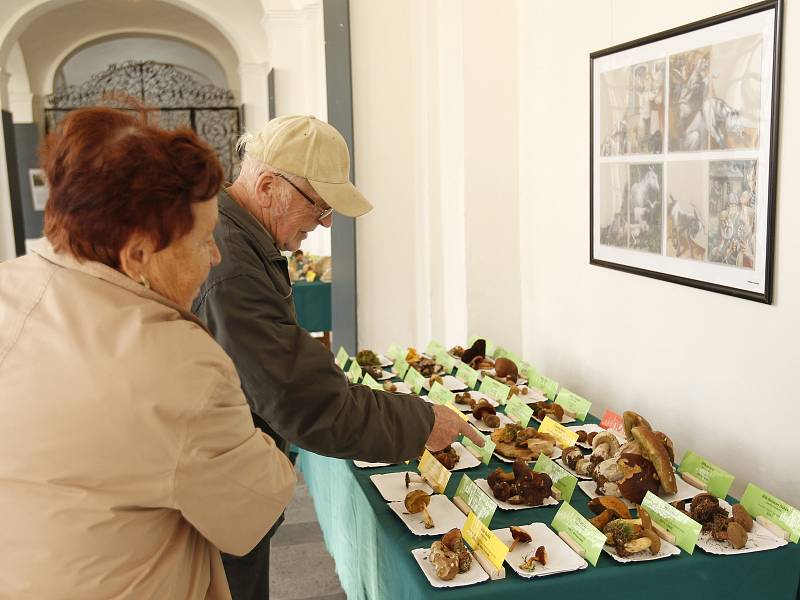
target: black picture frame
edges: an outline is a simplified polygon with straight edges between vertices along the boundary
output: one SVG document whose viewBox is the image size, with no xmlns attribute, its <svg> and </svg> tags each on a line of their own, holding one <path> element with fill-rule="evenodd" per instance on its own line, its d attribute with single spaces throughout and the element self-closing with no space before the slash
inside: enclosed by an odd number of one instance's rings
<svg viewBox="0 0 800 600">
<path fill-rule="evenodd" d="M 781 74 L 783 0 L 769 0 L 590 53 L 590 264 L 755 301 L 772 304 Z M 753 94 L 753 72 L 737 77 L 735 68 L 745 64 L 749 70 L 760 64 L 759 77 L 769 65 L 767 76 L 758 78 L 760 95 Z M 734 35 L 752 24 L 760 23 L 762 39 L 758 42 L 758 32 L 738 38 Z M 713 88 L 720 80 L 729 97 L 719 97 Z M 740 98 L 740 106 L 730 96 Z M 740 48 L 748 54 L 735 54 Z"/>
</svg>

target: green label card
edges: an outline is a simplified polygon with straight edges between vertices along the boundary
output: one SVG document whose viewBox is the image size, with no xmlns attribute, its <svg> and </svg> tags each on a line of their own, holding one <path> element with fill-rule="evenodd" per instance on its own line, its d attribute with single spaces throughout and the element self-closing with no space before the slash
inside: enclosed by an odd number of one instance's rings
<svg viewBox="0 0 800 600">
<path fill-rule="evenodd" d="M 648 490 L 641 506 L 646 509 L 652 520 L 666 530 L 675 537 L 677 546 L 692 554 L 702 528 L 701 524 L 695 521 L 681 511 L 672 506 Z"/>
<path fill-rule="evenodd" d="M 699 455 L 691 451 L 687 451 L 682 460 L 678 468 L 678 473 L 687 473 L 693 476 L 707 485 L 708 492 L 719 498 L 726 498 L 735 477 Z"/>
<path fill-rule="evenodd" d="M 406 350 L 400 346 L 394 343 L 392 343 L 387 351 L 386 356 L 391 359 L 396 361 L 400 359 L 404 359 L 406 355 Z"/>
<path fill-rule="evenodd" d="M 435 357 L 438 352 L 442 350 L 447 350 L 439 341 L 432 340 L 428 345 L 425 352 L 428 356 Z"/>
<path fill-rule="evenodd" d="M 486 342 L 486 355 L 489 357 L 495 357 L 496 352 L 497 348 L 494 343 L 487 339 Z"/>
<path fill-rule="evenodd" d="M 335 362 L 343 371 L 345 367 L 349 358 L 347 351 L 342 347 L 340 347 L 335 357 Z"/>
<path fill-rule="evenodd" d="M 556 393 L 558 388 L 558 382 L 538 373 L 532 373 L 530 378 L 528 376 L 528 386 L 542 390 L 549 399 L 552 400 L 556 397 Z"/>
<path fill-rule="evenodd" d="M 538 373 L 537 369 L 532 365 L 526 362 L 524 362 L 518 365 L 519 374 L 523 377 L 529 380 L 533 377 L 535 377 Z"/>
<path fill-rule="evenodd" d="M 404 380 L 411 388 L 415 394 L 419 394 L 422 391 L 423 385 L 425 382 L 425 377 L 419 373 L 415 368 L 409 368 L 406 373 Z"/>
<path fill-rule="evenodd" d="M 489 396 L 501 404 L 505 404 L 508 398 L 510 391 L 510 387 L 488 376 L 485 376 L 479 389 L 483 393 Z"/>
<path fill-rule="evenodd" d="M 409 368 L 408 363 L 402 358 L 400 358 L 395 361 L 394 370 L 398 377 L 404 378 Z"/>
<path fill-rule="evenodd" d="M 741 503 L 752 517 L 764 516 L 789 533 L 790 540 L 795 543 L 800 542 L 800 511 L 792 506 L 765 491 L 754 484 L 749 483 L 741 499 Z"/>
<path fill-rule="evenodd" d="M 495 442 L 491 440 L 490 436 L 483 436 L 484 440 L 484 445 L 482 448 L 473 443 L 469 438 L 462 436 L 461 441 L 462 445 L 472 454 L 481 460 L 482 463 L 488 465 L 491 459 L 496 446 Z"/>
<path fill-rule="evenodd" d="M 363 379 L 361 383 L 375 390 L 383 390 L 383 386 L 379 383 L 368 373 L 364 373 Z"/>
<path fill-rule="evenodd" d="M 527 426 L 533 414 L 533 408 L 524 403 L 516 394 L 506 403 L 505 414 L 523 428 Z"/>
<path fill-rule="evenodd" d="M 466 505 L 477 517 L 482 523 L 488 527 L 497 508 L 497 504 L 465 474 L 461 478 L 454 497 L 462 500 Z"/>
<path fill-rule="evenodd" d="M 544 454 L 542 452 L 537 460 L 532 471 L 548 474 L 553 482 L 553 486 L 561 492 L 561 499 L 569 503 L 578 481 L 576 477 L 572 475 Z"/>
<path fill-rule="evenodd" d="M 441 349 L 435 356 L 437 362 L 443 366 L 446 373 L 450 374 L 456 367 L 457 359 L 448 353 L 445 349 Z"/>
<path fill-rule="evenodd" d="M 352 383 L 358 383 L 362 376 L 363 376 L 363 372 L 361 367 L 355 359 L 353 359 L 348 370 Z"/>
<path fill-rule="evenodd" d="M 432 386 L 428 395 L 429 399 L 437 404 L 445 405 L 454 403 L 455 399 L 454 393 L 446 388 L 440 383 L 437 381 Z"/>
<path fill-rule="evenodd" d="M 478 371 L 472 368 L 468 365 L 458 360 L 456 373 L 456 377 L 467 384 L 470 388 L 474 389 L 476 387 L 479 375 Z"/>
<path fill-rule="evenodd" d="M 563 502 L 550 525 L 556 532 L 568 534 L 572 539 L 584 552 L 587 561 L 595 567 L 606 540 L 606 536 L 595 527 L 567 502 Z"/>
<path fill-rule="evenodd" d="M 505 348 L 501 346 L 497 346 L 493 355 L 495 359 L 505 357 L 507 357 L 509 351 L 505 349 Z"/>
<path fill-rule="evenodd" d="M 574 414 L 577 419 L 583 421 L 588 413 L 591 406 L 591 402 L 580 396 L 564 388 L 557 395 L 555 402 L 563 407 L 568 411 Z"/>
</svg>

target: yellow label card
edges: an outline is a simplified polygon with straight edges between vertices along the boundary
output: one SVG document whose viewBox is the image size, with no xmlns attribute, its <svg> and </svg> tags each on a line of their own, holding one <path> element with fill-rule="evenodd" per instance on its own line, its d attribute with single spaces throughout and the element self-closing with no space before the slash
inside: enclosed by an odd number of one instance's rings
<svg viewBox="0 0 800 600">
<path fill-rule="evenodd" d="M 549 433 L 555 437 L 557 445 L 563 449 L 564 448 L 575 445 L 578 438 L 578 434 L 568 429 L 548 416 L 547 415 L 537 430 L 542 433 Z"/>
<path fill-rule="evenodd" d="M 470 512 L 466 522 L 462 530 L 462 536 L 473 549 L 477 551 L 480 550 L 498 570 L 502 567 L 503 563 L 510 549 L 478 518 L 474 512 Z"/>
<path fill-rule="evenodd" d="M 428 482 L 437 493 L 444 493 L 446 487 L 452 474 L 426 449 L 421 457 L 419 465 L 419 472 Z"/>
</svg>

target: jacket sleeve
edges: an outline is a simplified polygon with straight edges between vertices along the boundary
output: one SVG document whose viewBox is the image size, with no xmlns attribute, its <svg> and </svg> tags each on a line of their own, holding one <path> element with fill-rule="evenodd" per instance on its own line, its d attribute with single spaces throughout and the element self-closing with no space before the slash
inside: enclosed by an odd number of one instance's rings
<svg viewBox="0 0 800 600">
<path fill-rule="evenodd" d="M 327 456 L 358 459 L 375 462 L 397 462 L 419 456 L 433 427 L 434 419 L 432 408 L 418 397 L 372 390 L 366 386 L 349 384 L 328 350 L 297 324 L 288 300 L 282 297 L 266 277 L 247 272 L 219 282 L 209 287 L 197 306 L 198 316 L 206 321 L 218 342 L 232 358 L 253 411 L 279 435 L 305 449 Z"/>
<path fill-rule="evenodd" d="M 223 552 L 240 556 L 249 552 L 277 520 L 290 500 L 296 479 L 292 464 L 268 436 L 254 427 L 246 400 L 235 378 L 225 378 L 216 386 L 207 402 L 188 423 L 175 474 L 174 489 L 175 506 L 200 533 Z"/>
</svg>

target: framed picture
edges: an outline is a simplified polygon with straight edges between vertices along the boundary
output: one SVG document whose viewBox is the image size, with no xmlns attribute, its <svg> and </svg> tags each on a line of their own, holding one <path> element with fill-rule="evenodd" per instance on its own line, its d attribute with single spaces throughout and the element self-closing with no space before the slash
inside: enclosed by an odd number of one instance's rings
<svg viewBox="0 0 800 600">
<path fill-rule="evenodd" d="M 766 303 L 771 303 L 775 215 L 781 42 L 782 0 L 770 0 L 590 54 L 590 263 L 597 265 Z"/>
<path fill-rule="evenodd" d="M 42 168 L 28 169 L 33 205 L 35 211 L 44 211 L 49 194 L 49 188 L 47 182 L 46 176 Z"/>
</svg>

